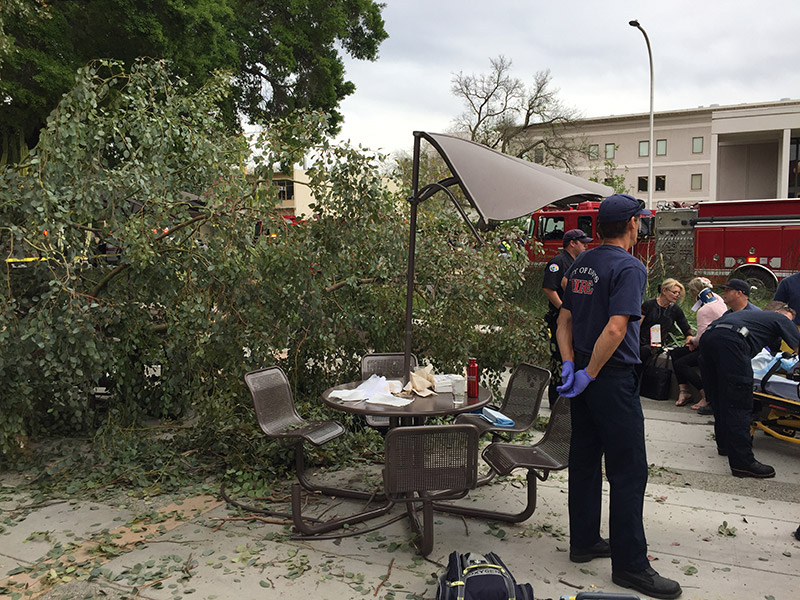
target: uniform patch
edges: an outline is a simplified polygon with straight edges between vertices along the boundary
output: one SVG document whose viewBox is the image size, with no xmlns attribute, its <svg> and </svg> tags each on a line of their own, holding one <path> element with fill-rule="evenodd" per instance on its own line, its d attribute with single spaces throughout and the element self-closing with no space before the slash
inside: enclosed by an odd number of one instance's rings
<svg viewBox="0 0 800 600">
<path fill-rule="evenodd" d="M 576 294 L 593 295 L 593 281 L 590 280 L 572 279 L 568 282 L 571 284 L 571 291 Z"/>
<path fill-rule="evenodd" d="M 554 273 L 559 271 L 559 266 L 556 264 L 552 264 L 549 266 L 549 270 Z"/>
</svg>

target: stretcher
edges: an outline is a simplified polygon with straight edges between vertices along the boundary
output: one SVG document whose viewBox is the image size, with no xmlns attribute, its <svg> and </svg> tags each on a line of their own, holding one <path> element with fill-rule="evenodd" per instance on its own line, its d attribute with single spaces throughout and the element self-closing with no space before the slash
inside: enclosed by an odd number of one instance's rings
<svg viewBox="0 0 800 600">
<path fill-rule="evenodd" d="M 800 382 L 790 379 L 785 372 L 781 373 L 780 362 L 776 362 L 776 366 L 760 376 L 754 374 L 754 418 L 751 428 L 751 436 L 758 429 L 776 438 L 795 444 L 800 444 L 800 437 L 795 437 L 800 428 Z"/>
</svg>

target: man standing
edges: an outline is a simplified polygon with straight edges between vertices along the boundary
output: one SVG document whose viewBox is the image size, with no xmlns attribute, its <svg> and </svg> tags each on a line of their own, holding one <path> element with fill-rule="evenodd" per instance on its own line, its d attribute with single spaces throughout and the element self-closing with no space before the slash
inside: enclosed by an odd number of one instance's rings
<svg viewBox="0 0 800 600">
<path fill-rule="evenodd" d="M 550 369 L 553 374 L 549 384 L 549 402 L 551 407 L 558 396 L 557 387 L 561 382 L 559 375 L 562 367 L 562 362 L 557 343 L 557 320 L 562 301 L 565 276 L 577 256 L 586 250 L 593 239 L 580 229 L 571 229 L 564 234 L 562 242 L 563 251 L 550 260 L 547 264 L 544 272 L 542 288 L 549 301 L 549 309 L 545 316 L 545 320 L 549 327 L 551 335 L 550 341 L 551 359 Z"/>
<path fill-rule="evenodd" d="M 579 562 L 610 556 L 612 560 L 612 580 L 618 585 L 636 590 L 654 598 L 676 598 L 683 592 L 677 582 L 660 576 L 649 564 L 642 514 L 648 471 L 644 437 L 644 421 L 635 366 L 639 363 L 639 321 L 647 275 L 643 264 L 629 252 L 637 240 L 640 215 L 649 215 L 643 203 L 626 194 L 615 194 L 602 201 L 598 213 L 598 232 L 604 244 L 580 255 L 570 269 L 558 322 L 557 337 L 564 364 L 562 372 L 563 385 L 557 389 L 563 396 L 571 398 L 572 432 L 570 444 L 569 487 L 570 561 Z M 602 500 L 602 455 L 610 487 L 610 544 L 600 536 Z"/>
<path fill-rule="evenodd" d="M 728 313 L 743 310 L 761 310 L 749 301 L 750 287 L 746 282 L 740 279 L 731 279 L 723 285 L 722 297 L 729 309 Z"/>
<path fill-rule="evenodd" d="M 797 352 L 800 341 L 800 333 L 792 322 L 793 312 L 785 303 L 780 303 L 774 311 L 742 310 L 727 313 L 709 325 L 700 341 L 702 381 L 713 409 L 715 434 L 718 452 L 722 456 L 727 456 L 732 474 L 739 477 L 771 478 L 775 476 L 774 468 L 755 460 L 750 434 L 753 406 L 753 374 L 751 360 L 763 347 L 778 348 L 782 339 Z"/>
<path fill-rule="evenodd" d="M 785 278 L 779 283 L 776 291 L 773 300 L 785 302 L 791 308 L 795 311 L 796 315 L 794 319 L 795 324 L 800 326 L 800 272 Z"/>
</svg>

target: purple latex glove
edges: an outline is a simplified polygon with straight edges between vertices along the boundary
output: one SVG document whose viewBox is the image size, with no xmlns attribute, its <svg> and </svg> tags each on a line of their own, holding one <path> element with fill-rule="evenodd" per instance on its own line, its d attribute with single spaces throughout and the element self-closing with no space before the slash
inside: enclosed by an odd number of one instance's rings
<svg viewBox="0 0 800 600">
<path fill-rule="evenodd" d="M 584 368 L 574 373 L 574 380 L 573 385 L 569 389 L 564 386 L 557 388 L 557 390 L 563 397 L 572 398 L 582 393 L 591 382 L 596 380 L 589 375 Z"/>
<path fill-rule="evenodd" d="M 561 379 L 562 385 L 559 387 L 569 388 L 573 385 L 574 373 L 574 362 L 566 359 L 563 363 L 561 374 Z"/>
</svg>

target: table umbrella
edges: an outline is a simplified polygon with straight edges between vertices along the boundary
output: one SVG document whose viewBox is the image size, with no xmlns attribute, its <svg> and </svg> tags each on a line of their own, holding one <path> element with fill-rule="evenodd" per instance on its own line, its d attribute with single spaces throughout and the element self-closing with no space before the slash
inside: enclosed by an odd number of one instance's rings
<svg viewBox="0 0 800 600">
<path fill-rule="evenodd" d="M 485 228 L 490 221 L 505 221 L 525 216 L 551 203 L 569 197 L 578 196 L 584 199 L 598 199 L 614 193 L 610 187 L 550 168 L 504 154 L 480 144 L 451 135 L 415 131 L 414 138 L 412 185 L 408 264 L 405 332 L 404 373 L 409 373 L 412 337 L 412 317 L 415 263 L 416 223 L 419 204 L 439 191 L 446 193 L 479 242 L 482 242 L 476 228 L 449 188 L 457 184 L 469 204 L 477 212 L 479 219 L 478 228 Z M 450 177 L 419 187 L 420 148 L 422 138 L 430 143 L 445 161 L 451 173 Z"/>
</svg>

